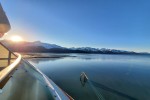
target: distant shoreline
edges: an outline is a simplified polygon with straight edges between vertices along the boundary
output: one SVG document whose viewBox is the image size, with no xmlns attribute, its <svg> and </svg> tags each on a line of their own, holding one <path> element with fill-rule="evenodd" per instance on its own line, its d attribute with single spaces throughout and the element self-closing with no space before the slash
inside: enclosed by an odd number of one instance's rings
<svg viewBox="0 0 150 100">
<path fill-rule="evenodd" d="M 23 58 L 27 59 L 32 58 L 58 58 L 71 57 L 77 57 L 75 56 L 71 56 L 66 54 L 60 55 L 56 54 L 48 55 L 42 55 L 47 53 L 19 53 L 21 54 Z"/>
<path fill-rule="evenodd" d="M 76 56 L 72 56 L 68 54 L 89 54 L 90 55 L 90 54 L 99 54 L 99 53 L 53 53 L 51 55 L 44 55 L 48 53 L 20 53 L 24 59 L 25 58 L 25 59 L 29 59 L 29 58 L 64 58 L 64 57 L 76 57 Z M 150 56 L 150 54 L 108 54 L 108 55 L 149 55 Z M 106 54 L 107 54 L 107 53 Z"/>
</svg>

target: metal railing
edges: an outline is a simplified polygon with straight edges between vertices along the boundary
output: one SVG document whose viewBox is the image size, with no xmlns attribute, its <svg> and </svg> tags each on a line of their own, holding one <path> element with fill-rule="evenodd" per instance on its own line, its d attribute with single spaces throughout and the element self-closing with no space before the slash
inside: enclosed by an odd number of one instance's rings
<svg viewBox="0 0 150 100">
<path fill-rule="evenodd" d="M 0 42 L 0 60 L 3 61 L 4 61 L 4 60 L 8 62 L 5 62 L 5 66 L 3 66 L 3 67 L 6 67 L 10 65 L 11 64 L 11 60 L 14 59 L 18 58 L 17 57 L 15 53 L 14 55 L 13 51 L 12 53 L 11 50 L 10 50 L 4 45 Z M 1 64 L 0 65 L 1 68 L 2 66 Z"/>
<path fill-rule="evenodd" d="M 0 83 L 12 72 L 19 63 L 21 60 L 21 55 L 20 54 L 16 54 L 18 55 L 18 58 L 11 64 L 7 67 L 1 71 L 0 72 Z"/>
<path fill-rule="evenodd" d="M 1 63 L 0 64 L 1 64 L 3 65 L 1 65 L 0 66 L 2 69 L 0 71 L 0 89 L 4 88 L 3 87 L 9 79 L 10 77 L 10 75 L 19 63 L 21 60 L 21 55 L 19 54 L 15 54 L 5 46 L 1 43 L 0 44 L 0 57 Z M 4 61 L 6 62 L 3 64 L 2 63 Z M 13 63 L 12 61 L 13 59 Z"/>
</svg>

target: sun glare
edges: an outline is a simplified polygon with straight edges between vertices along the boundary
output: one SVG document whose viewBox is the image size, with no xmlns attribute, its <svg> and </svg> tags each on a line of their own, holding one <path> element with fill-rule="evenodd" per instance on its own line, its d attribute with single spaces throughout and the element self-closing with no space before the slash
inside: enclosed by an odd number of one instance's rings
<svg viewBox="0 0 150 100">
<path fill-rule="evenodd" d="M 15 42 L 18 42 L 23 41 L 22 37 L 18 36 L 15 36 L 11 37 L 11 40 Z"/>
</svg>

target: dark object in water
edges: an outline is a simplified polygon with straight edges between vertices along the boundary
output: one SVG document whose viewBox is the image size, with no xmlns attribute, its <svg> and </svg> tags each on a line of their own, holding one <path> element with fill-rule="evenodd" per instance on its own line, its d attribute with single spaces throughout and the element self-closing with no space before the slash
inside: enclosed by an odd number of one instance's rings
<svg viewBox="0 0 150 100">
<path fill-rule="evenodd" d="M 88 77 L 87 76 L 83 71 L 80 76 L 80 79 L 82 86 L 86 86 L 85 85 L 88 80 Z"/>
<path fill-rule="evenodd" d="M 80 76 L 80 80 L 83 87 L 84 87 L 87 82 L 91 87 L 97 96 L 98 98 L 98 100 L 105 100 L 105 99 L 101 93 L 99 93 L 101 92 L 97 90 L 96 87 L 106 91 L 109 92 L 110 92 L 116 95 L 126 98 L 130 100 L 136 100 L 138 99 L 129 95 L 116 90 L 112 88 L 106 86 L 100 83 L 98 83 L 89 79 L 85 73 L 86 72 L 82 72 Z"/>
</svg>

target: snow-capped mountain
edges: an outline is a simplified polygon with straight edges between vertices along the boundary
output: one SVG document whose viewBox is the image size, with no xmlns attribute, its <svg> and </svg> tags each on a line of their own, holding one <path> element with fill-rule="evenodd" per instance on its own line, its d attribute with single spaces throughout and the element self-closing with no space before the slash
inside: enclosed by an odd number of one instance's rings
<svg viewBox="0 0 150 100">
<path fill-rule="evenodd" d="M 27 46 L 39 46 L 43 47 L 47 49 L 58 48 L 64 48 L 55 44 L 43 43 L 40 41 L 36 41 L 34 42 L 30 42 L 24 45 Z"/>
<path fill-rule="evenodd" d="M 112 49 L 103 48 L 99 49 L 100 48 L 84 47 L 80 47 L 76 48 L 74 47 L 70 48 L 66 48 L 55 44 L 44 43 L 39 41 L 31 42 L 24 42 L 26 41 L 18 42 L 13 42 L 9 40 L 2 40 L 1 42 L 7 47 L 13 51 L 18 52 L 45 52 L 49 53 L 47 52 L 62 53 L 90 53 L 105 54 L 138 54 L 138 53 L 131 51 L 120 50 Z M 144 54 L 146 54 L 145 52 Z"/>
<path fill-rule="evenodd" d="M 97 52 L 106 53 L 110 52 L 115 53 L 133 53 L 133 51 L 132 51 L 118 50 L 114 49 L 100 48 L 102 49 L 96 48 L 87 47 L 83 47 L 75 48 L 73 47 L 68 49 L 75 50 L 79 50 L 87 52 Z"/>
<path fill-rule="evenodd" d="M 72 50 L 76 50 L 89 51 L 99 51 L 99 49 L 97 48 L 85 47 L 81 47 L 77 48 L 73 47 L 72 48 L 68 48 Z"/>
</svg>

